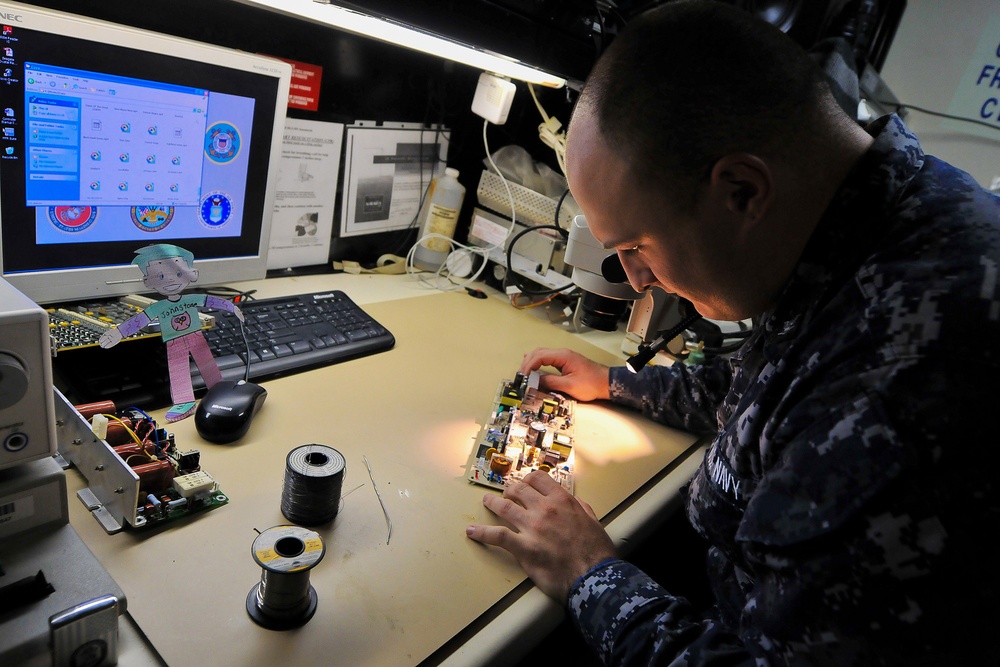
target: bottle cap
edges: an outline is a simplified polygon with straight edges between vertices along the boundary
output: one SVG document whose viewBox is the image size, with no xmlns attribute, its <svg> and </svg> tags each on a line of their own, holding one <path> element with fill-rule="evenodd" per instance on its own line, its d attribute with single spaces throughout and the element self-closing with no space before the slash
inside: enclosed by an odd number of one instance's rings
<svg viewBox="0 0 1000 667">
<path fill-rule="evenodd" d="M 450 176 L 457 179 L 460 173 L 458 169 L 450 167 L 447 167 L 445 170 L 446 175 Z"/>
</svg>

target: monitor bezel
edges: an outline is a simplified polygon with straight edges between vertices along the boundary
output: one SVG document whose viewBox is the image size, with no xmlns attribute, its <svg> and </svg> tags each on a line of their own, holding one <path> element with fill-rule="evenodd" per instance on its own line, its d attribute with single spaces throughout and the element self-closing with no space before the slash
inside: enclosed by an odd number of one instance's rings
<svg viewBox="0 0 1000 667">
<path fill-rule="evenodd" d="M 275 96 L 260 229 L 256 252 L 252 254 L 226 257 L 195 259 L 195 266 L 199 272 L 197 287 L 207 287 L 234 282 L 261 279 L 266 276 L 269 239 L 292 66 L 278 59 L 169 35 L 157 33 L 68 13 L 9 2 L 0 2 L 0 22 L 17 27 L 154 53 L 168 53 L 173 57 L 272 77 L 277 87 Z M 19 272 L 9 272 L 4 264 L 4 237 L 0 234 L 0 276 L 35 302 L 41 304 L 118 296 L 149 291 L 143 285 L 141 272 L 131 263 L 91 267 Z M 0 232 L 4 224 L 0 210 Z"/>
</svg>

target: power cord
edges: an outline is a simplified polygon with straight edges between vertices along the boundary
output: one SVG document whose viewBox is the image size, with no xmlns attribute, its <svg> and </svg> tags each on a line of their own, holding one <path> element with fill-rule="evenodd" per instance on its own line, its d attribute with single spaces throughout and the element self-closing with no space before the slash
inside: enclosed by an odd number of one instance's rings
<svg viewBox="0 0 1000 667">
<path fill-rule="evenodd" d="M 922 113 L 947 119 L 979 125 L 995 130 L 1000 130 L 997 125 L 971 118 L 949 114 L 928 109 L 902 102 L 893 102 L 877 100 L 880 105 L 890 107 L 894 107 L 897 113 L 903 109 L 910 109 Z"/>
<path fill-rule="evenodd" d="M 565 162 L 566 138 L 561 122 L 553 116 L 549 116 L 538 100 L 533 84 L 528 82 L 528 88 L 534 102 L 543 119 L 542 123 L 538 127 L 539 137 L 543 144 L 553 149 L 562 174 L 566 174 Z"/>
<path fill-rule="evenodd" d="M 425 286 L 442 291 L 454 291 L 464 289 L 477 280 L 485 269 L 491 252 L 495 250 L 502 250 L 515 227 L 516 219 L 516 207 L 512 191 L 507 180 L 495 163 L 489 149 L 487 130 L 490 123 L 487 119 L 483 125 L 483 139 L 487 160 L 504 185 L 508 196 L 511 210 L 511 223 L 502 241 L 483 247 L 463 244 L 447 236 L 434 233 L 426 234 L 417 239 L 408 252 L 405 261 L 405 272 Z M 449 253 L 445 262 L 429 278 L 421 268 L 414 266 L 414 257 L 417 246 L 430 239 L 440 239 L 449 243 Z M 469 277 L 459 282 L 454 281 L 450 261 L 456 252 L 463 252 L 473 256 L 481 256 L 478 269 Z"/>
</svg>

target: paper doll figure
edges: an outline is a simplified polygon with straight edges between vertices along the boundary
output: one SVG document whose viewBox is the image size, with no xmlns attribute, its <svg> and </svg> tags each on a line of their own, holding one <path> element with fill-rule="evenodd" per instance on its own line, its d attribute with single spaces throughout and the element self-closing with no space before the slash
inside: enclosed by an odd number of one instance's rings
<svg viewBox="0 0 1000 667">
<path fill-rule="evenodd" d="M 123 338 L 134 334 L 152 321 L 159 320 L 161 335 L 167 350 L 171 397 L 174 404 L 166 413 L 167 422 L 175 422 L 190 416 L 195 411 L 195 400 L 188 357 L 193 358 L 208 389 L 222 380 L 222 374 L 200 329 L 199 306 L 232 312 L 241 322 L 245 319 L 239 308 L 228 300 L 205 294 L 182 295 L 181 292 L 198 278 L 198 271 L 193 268 L 194 256 L 190 251 L 171 244 L 154 244 L 139 249 L 132 263 L 137 265 L 144 274 L 143 283 L 149 288 L 167 297 L 150 305 L 141 312 L 103 334 L 99 340 L 101 347 L 109 348 L 119 343 Z"/>
</svg>

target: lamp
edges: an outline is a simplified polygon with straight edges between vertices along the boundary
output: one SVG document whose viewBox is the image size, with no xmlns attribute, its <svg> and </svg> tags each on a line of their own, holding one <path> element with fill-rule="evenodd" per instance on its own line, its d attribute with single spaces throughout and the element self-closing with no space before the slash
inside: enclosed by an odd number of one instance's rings
<svg viewBox="0 0 1000 667">
<path fill-rule="evenodd" d="M 679 309 L 683 319 L 668 331 L 661 333 L 652 343 L 640 345 L 637 353 L 629 358 L 626 363 L 627 368 L 634 373 L 638 373 L 660 351 L 664 349 L 675 337 L 679 335 L 693 323 L 702 318 L 687 299 L 680 297 Z"/>
<path fill-rule="evenodd" d="M 387 18 L 375 16 L 318 0 L 237 0 L 245 4 L 261 7 L 279 13 L 330 26 L 341 30 L 433 55 L 505 77 L 554 88 L 562 87 L 567 83 L 565 79 L 526 65 L 515 59 L 494 53 Z"/>
</svg>

